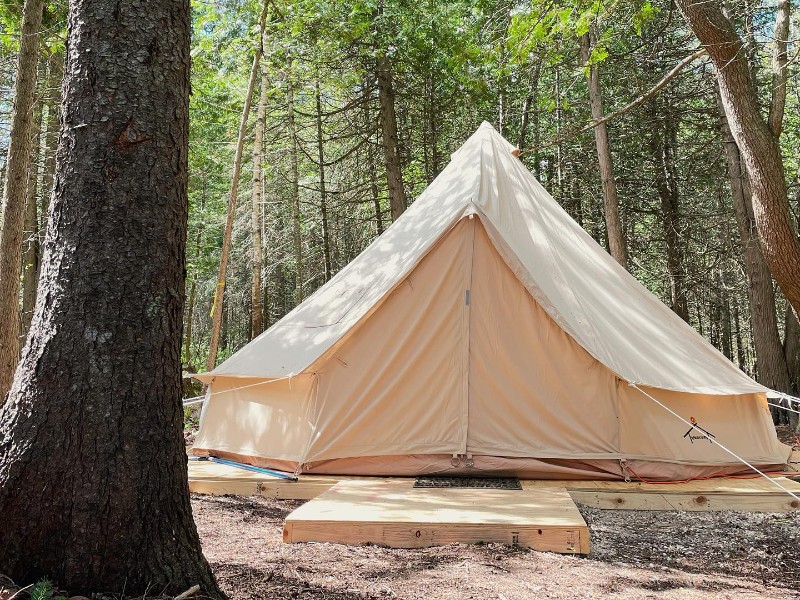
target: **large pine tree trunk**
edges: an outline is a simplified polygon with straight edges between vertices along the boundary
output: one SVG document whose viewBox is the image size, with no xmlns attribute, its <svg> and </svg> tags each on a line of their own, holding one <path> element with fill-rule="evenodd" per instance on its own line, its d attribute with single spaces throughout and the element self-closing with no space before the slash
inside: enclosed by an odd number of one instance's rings
<svg viewBox="0 0 800 600">
<path fill-rule="evenodd" d="M 599 122 L 605 117 L 604 113 L 599 71 L 596 65 L 590 63 L 588 77 L 588 89 L 592 120 L 599 123 L 594 128 L 595 137 L 604 201 L 604 209 L 609 249 L 610 253 L 618 263 L 627 269 L 628 265 L 627 250 L 620 213 L 616 182 L 613 171 L 613 161 L 605 122 Z M 590 32 L 583 35 L 580 40 L 582 58 L 584 65 L 589 62 L 595 42 L 596 33 L 593 25 Z"/>
<path fill-rule="evenodd" d="M 788 391 L 789 383 L 787 367 L 778 331 L 774 290 L 769 268 L 761 250 L 761 246 L 756 235 L 750 182 L 738 148 L 733 136 L 721 101 L 719 101 L 720 123 L 733 202 L 748 284 L 747 290 L 751 317 L 751 326 L 756 355 L 758 378 L 763 385 L 779 391 Z"/>
<path fill-rule="evenodd" d="M 183 310 L 187 197 L 189 58 L 189 0 L 108 1 L 76 0 L 70 3 L 65 93 L 55 188 L 46 242 L 39 297 L 31 329 L 8 399 L 0 414 L 0 572 L 26 583 L 46 575 L 71 591 L 141 594 L 151 589 L 175 594 L 199 583 L 209 595 L 219 592 L 202 553 L 189 502 L 181 400 L 180 334 Z"/>
<path fill-rule="evenodd" d="M 800 245 L 789 216 L 787 191 L 781 151 L 776 137 L 762 114 L 743 44 L 730 21 L 726 18 L 718 0 L 675 0 L 689 25 L 708 53 L 717 71 L 717 80 L 724 108 L 731 130 L 749 174 L 754 218 L 764 257 L 772 274 L 796 312 L 800 310 Z"/>
<path fill-rule="evenodd" d="M 31 161 L 33 112 L 38 56 L 40 44 L 39 33 L 41 26 L 45 0 L 26 0 L 23 9 L 22 32 L 18 57 L 14 94 L 14 101 L 3 191 L 2 227 L 0 231 L 0 314 L 2 318 L 0 329 L 0 405 L 8 392 L 19 357 L 20 348 L 19 335 L 20 329 L 19 298 L 22 243 L 28 172 Z"/>
<path fill-rule="evenodd" d="M 377 59 L 377 76 L 379 95 L 381 132 L 382 130 L 384 156 L 392 219 L 394 221 L 407 209 L 407 200 L 404 187 L 398 145 L 397 121 L 395 107 L 395 95 L 390 61 L 384 55 Z"/>
</svg>

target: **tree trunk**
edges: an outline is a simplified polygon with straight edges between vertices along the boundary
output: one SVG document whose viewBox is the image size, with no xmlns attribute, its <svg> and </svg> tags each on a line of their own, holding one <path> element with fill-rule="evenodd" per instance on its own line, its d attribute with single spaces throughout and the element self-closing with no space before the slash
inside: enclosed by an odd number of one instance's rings
<svg viewBox="0 0 800 600">
<path fill-rule="evenodd" d="M 666 106 L 662 107 L 663 115 L 658 114 L 657 106 L 654 101 L 651 105 L 651 112 L 653 132 L 651 136 L 651 152 L 655 169 L 655 183 L 660 201 L 662 216 L 662 223 L 665 239 L 670 296 L 670 304 L 673 311 L 688 323 L 689 319 L 688 303 L 685 288 L 685 274 L 681 247 L 682 227 L 680 213 L 677 171 L 675 164 L 675 149 L 678 124 L 675 123 L 673 114 Z"/>
<path fill-rule="evenodd" d="M 800 309 L 800 245 L 789 217 L 788 200 L 781 152 L 777 139 L 762 115 L 742 41 L 716 1 L 675 0 L 691 28 L 707 51 L 717 71 L 717 79 L 724 109 L 733 135 L 749 175 L 754 217 L 764 256 L 772 274 L 796 312 Z"/>
<path fill-rule="evenodd" d="M 301 303 L 303 299 L 303 266 L 300 199 L 299 182 L 298 149 L 295 115 L 293 82 L 289 81 L 287 87 L 287 101 L 288 107 L 287 120 L 289 132 L 291 175 L 292 179 L 291 202 L 292 222 L 293 244 L 295 264 L 295 304 Z"/>
<path fill-rule="evenodd" d="M 790 4 L 789 0 L 777 0 L 776 22 L 774 29 L 772 71 L 771 100 L 768 120 L 769 128 L 777 139 L 781 134 L 787 89 L 788 67 L 787 45 L 789 32 Z"/>
<path fill-rule="evenodd" d="M 23 232 L 22 265 L 22 332 L 19 343 L 23 344 L 28 333 L 36 300 L 36 289 L 39 271 L 39 221 L 38 217 L 39 175 L 39 160 L 42 148 L 40 143 L 41 139 L 43 119 L 43 96 L 41 92 L 47 83 L 46 70 L 42 67 L 47 63 L 40 61 L 38 67 L 38 79 L 40 87 L 40 92 L 33 108 L 34 118 L 33 118 L 30 166 L 28 171 Z"/>
<path fill-rule="evenodd" d="M 517 143 L 517 147 L 520 151 L 524 150 L 527 138 L 527 133 L 530 117 L 531 107 L 534 106 L 534 119 L 538 118 L 538 86 L 541 67 L 541 62 L 537 61 L 532 71 L 529 92 L 525 99 L 523 104 L 521 121 Z"/>
<path fill-rule="evenodd" d="M 375 129 L 371 116 L 369 97 L 364 101 L 364 114 L 367 133 L 367 158 L 369 170 L 371 199 L 374 207 L 376 223 L 376 234 L 381 235 L 384 230 L 378 183 L 376 162 L 373 142 L 371 138 Z"/>
<path fill-rule="evenodd" d="M 613 172 L 613 161 L 605 122 L 601 122 L 594 127 L 595 137 L 604 201 L 604 209 L 609 249 L 610 253 L 618 263 L 628 269 L 628 259 L 621 218 L 615 178 Z M 604 118 L 604 113 L 599 72 L 597 65 L 589 64 L 588 83 L 589 98 L 592 118 L 596 123 Z M 596 39 L 596 32 L 593 25 L 589 32 L 580 37 L 580 41 L 582 58 L 584 65 L 588 65 Z"/>
<path fill-rule="evenodd" d="M 23 229 L 28 173 L 31 161 L 31 148 L 33 121 L 33 107 L 36 84 L 37 66 L 40 43 L 39 34 L 41 27 L 44 5 L 44 0 L 26 0 L 23 7 L 22 30 L 16 70 L 14 93 L 14 109 L 12 114 L 3 194 L 2 227 L 0 231 L 0 313 L 3 317 L 3 325 L 0 329 L 0 405 L 9 390 L 20 353 L 20 343 L 19 294 Z"/>
<path fill-rule="evenodd" d="M 45 230 L 46 230 L 48 208 L 53 189 L 53 183 L 55 175 L 56 151 L 60 126 L 61 81 L 63 72 L 63 57 L 62 53 L 50 54 L 48 72 L 48 94 L 46 126 L 46 132 L 44 138 L 45 152 L 42 153 L 44 157 L 44 163 L 42 179 L 42 187 L 39 232 L 39 247 L 43 248 Z"/>
<path fill-rule="evenodd" d="M 216 286 L 214 293 L 212 307 L 212 325 L 209 352 L 206 367 L 208 371 L 213 370 L 216 364 L 221 331 L 227 269 L 236 209 L 246 128 L 252 103 L 252 98 L 263 49 L 263 39 L 268 5 L 265 1 L 260 19 L 259 34 L 259 40 L 253 60 L 246 95 L 239 126 L 236 150 L 234 160 L 231 186 L 227 206 L 227 216 L 225 226 Z"/>
<path fill-rule="evenodd" d="M 378 58 L 377 65 L 377 76 L 379 92 L 380 116 L 387 181 L 389 193 L 392 221 L 396 220 L 407 208 L 407 199 L 405 193 L 398 147 L 397 123 L 395 109 L 395 96 L 390 61 L 383 56 Z"/>
<path fill-rule="evenodd" d="M 6 404 L 0 411 L 0 571 L 23 584 L 47 576 L 74 593 L 112 592 L 138 595 L 154 589 L 171 595 L 199 583 L 208 595 L 220 595 L 201 549 L 189 502 L 181 397 L 180 335 L 183 309 L 187 202 L 189 58 L 189 1 L 163 0 L 106 2 L 86 0 L 70 2 L 63 129 L 59 144 L 57 173 L 41 279 L 45 300 L 37 303 L 30 334 Z"/>
<path fill-rule="evenodd" d="M 264 140 L 264 134 L 269 85 L 266 69 L 262 65 L 261 72 L 261 89 L 254 134 L 253 151 L 253 168 L 251 226 L 252 239 L 251 292 L 251 324 L 250 339 L 257 337 L 263 330 L 262 283 L 261 276 L 263 264 L 262 215 L 262 197 L 264 182 L 262 163 L 262 156 Z"/>
<path fill-rule="evenodd" d="M 764 258 L 755 230 L 750 181 L 741 158 L 739 150 L 733 138 L 722 102 L 718 98 L 721 129 L 729 179 L 740 241 L 742 245 L 745 271 L 748 281 L 748 295 L 751 317 L 751 327 L 755 349 L 758 379 L 763 385 L 779 391 L 787 391 L 789 386 L 787 367 L 780 340 L 777 323 L 774 290 L 768 266 Z"/>
<path fill-rule="evenodd" d="M 320 207 L 322 227 L 322 235 L 325 275 L 325 282 L 329 281 L 332 276 L 331 245 L 329 230 L 327 204 L 324 154 L 321 97 L 320 94 L 319 82 L 317 79 L 316 86 L 316 127 L 318 158 L 319 186 L 320 196 Z"/>
</svg>

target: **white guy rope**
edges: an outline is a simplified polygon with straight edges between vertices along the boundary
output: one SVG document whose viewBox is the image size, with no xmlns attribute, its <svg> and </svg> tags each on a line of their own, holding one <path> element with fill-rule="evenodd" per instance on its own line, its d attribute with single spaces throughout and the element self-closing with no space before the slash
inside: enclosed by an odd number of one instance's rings
<svg viewBox="0 0 800 600">
<path fill-rule="evenodd" d="M 781 392 L 775 392 L 780 395 L 781 399 L 791 404 L 792 403 L 800 405 L 800 398 L 795 397 Z"/>
<path fill-rule="evenodd" d="M 768 402 L 769 405 L 777 408 L 798 414 L 800 414 L 800 411 L 770 402 Z"/>
<path fill-rule="evenodd" d="M 640 388 L 634 383 L 629 383 L 630 386 L 636 389 L 659 405 L 667 411 L 693 429 L 697 431 L 713 444 L 715 444 L 745 465 L 783 491 L 799 502 L 800 502 L 800 497 L 788 489 L 776 480 L 767 476 L 766 474 L 750 463 L 729 449 L 719 441 L 710 437 L 700 428 L 695 424 L 685 419 L 674 411 L 651 395 Z"/>
<path fill-rule="evenodd" d="M 290 375 L 275 379 L 270 379 L 265 381 L 261 381 L 257 383 L 221 391 L 208 393 L 205 395 L 189 398 L 183 401 L 184 406 L 201 403 L 212 396 L 220 395 L 249 388 L 285 380 L 295 377 L 294 375 Z"/>
</svg>

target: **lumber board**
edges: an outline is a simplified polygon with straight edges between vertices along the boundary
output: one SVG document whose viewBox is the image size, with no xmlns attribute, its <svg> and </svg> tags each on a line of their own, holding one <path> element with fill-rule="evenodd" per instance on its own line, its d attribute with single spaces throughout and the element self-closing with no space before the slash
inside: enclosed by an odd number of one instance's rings
<svg viewBox="0 0 800 600">
<path fill-rule="evenodd" d="M 360 481 L 342 481 L 323 494 L 300 507 L 286 518 L 283 540 L 288 543 L 305 542 L 329 542 L 355 545 L 369 543 L 401 548 L 416 548 L 453 543 L 495 542 L 547 551 L 584 554 L 589 552 L 589 530 L 566 489 L 553 487 L 535 490 L 443 489 L 415 489 L 409 480 L 385 480 L 380 482 Z"/>
<path fill-rule="evenodd" d="M 590 506 L 601 508 L 631 510 L 690 510 L 694 511 L 737 510 L 776 512 L 800 510 L 796 501 L 763 478 L 742 479 L 738 478 L 715 478 L 674 484 L 649 484 L 638 482 L 578 480 L 572 481 L 546 480 L 522 480 L 524 490 L 562 488 L 567 489 L 575 501 Z M 411 481 L 403 478 L 343 477 L 316 475 L 303 475 L 295 482 L 222 464 L 204 461 L 189 461 L 189 488 L 192 493 L 227 495 L 255 495 L 284 500 L 309 500 L 317 497 L 341 481 Z M 800 497 L 800 483 L 783 477 L 775 477 L 784 486 Z"/>
</svg>

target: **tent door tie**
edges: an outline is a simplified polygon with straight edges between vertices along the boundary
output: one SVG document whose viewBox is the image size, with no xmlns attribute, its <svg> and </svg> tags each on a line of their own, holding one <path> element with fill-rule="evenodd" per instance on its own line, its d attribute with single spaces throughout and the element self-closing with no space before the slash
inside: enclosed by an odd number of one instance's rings
<svg viewBox="0 0 800 600">
<path fill-rule="evenodd" d="M 619 461 L 623 477 L 625 482 L 631 482 L 631 478 L 629 474 L 628 463 L 627 459 L 620 459 Z"/>
</svg>

